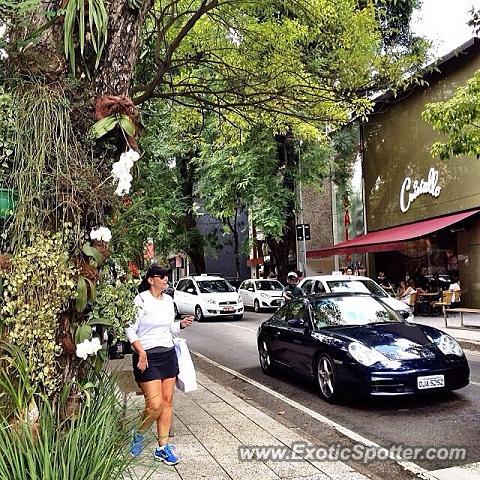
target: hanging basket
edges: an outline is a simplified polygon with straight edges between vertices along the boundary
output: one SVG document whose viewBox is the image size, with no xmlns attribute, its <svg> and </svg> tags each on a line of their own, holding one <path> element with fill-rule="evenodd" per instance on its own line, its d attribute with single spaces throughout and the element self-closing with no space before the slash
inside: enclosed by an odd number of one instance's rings
<svg viewBox="0 0 480 480">
<path fill-rule="evenodd" d="M 12 215 L 15 204 L 15 196 L 13 191 L 9 189 L 4 188 L 0 188 L 0 218 L 7 218 Z"/>
</svg>

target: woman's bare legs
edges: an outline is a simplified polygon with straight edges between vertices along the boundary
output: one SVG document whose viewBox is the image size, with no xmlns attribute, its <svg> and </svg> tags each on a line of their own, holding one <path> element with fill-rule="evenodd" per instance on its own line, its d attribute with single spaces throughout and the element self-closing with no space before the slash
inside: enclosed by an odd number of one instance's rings
<svg viewBox="0 0 480 480">
<path fill-rule="evenodd" d="M 165 379 L 139 383 L 141 389 L 145 399 L 145 408 L 141 418 L 141 423 L 139 429 L 139 433 L 144 434 L 155 420 L 156 421 L 159 447 L 167 444 L 172 420 L 173 404 L 173 396 L 176 377 Z"/>
<path fill-rule="evenodd" d="M 158 442 L 159 446 L 163 446 L 168 443 L 170 430 L 172 421 L 174 388 L 175 386 L 176 378 L 168 378 L 163 380 L 162 381 L 162 408 L 159 416 L 157 419 L 157 424 Z"/>
</svg>

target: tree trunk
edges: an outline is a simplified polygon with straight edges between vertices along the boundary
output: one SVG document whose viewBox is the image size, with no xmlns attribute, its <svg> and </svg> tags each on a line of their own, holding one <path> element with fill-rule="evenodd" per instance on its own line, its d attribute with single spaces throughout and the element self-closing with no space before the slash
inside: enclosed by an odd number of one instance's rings
<svg viewBox="0 0 480 480">
<path fill-rule="evenodd" d="M 199 275 L 206 272 L 206 266 L 204 250 L 204 239 L 197 227 L 197 223 L 193 207 L 194 200 L 193 195 L 195 179 L 195 168 L 190 157 L 183 156 L 177 159 L 176 163 L 181 184 L 182 196 L 186 204 L 186 210 L 184 216 L 183 221 L 187 236 L 183 249 L 190 258 L 193 264 L 196 274 Z"/>
<path fill-rule="evenodd" d="M 143 0 L 141 7 L 137 9 L 129 6 L 128 0 L 116 0 L 106 3 L 108 11 L 108 38 L 95 79 L 95 88 L 98 96 L 107 95 L 128 95 L 140 49 L 140 28 L 144 22 L 146 15 L 153 5 L 153 0 Z"/>
<path fill-rule="evenodd" d="M 278 279 L 286 285 L 287 275 L 291 268 L 290 266 L 289 255 L 290 249 L 296 252 L 295 221 L 295 204 L 293 200 L 287 204 L 284 211 L 285 217 L 285 225 L 281 239 L 276 240 L 267 236 L 266 241 L 274 259 L 277 267 L 277 273 Z M 294 147 L 294 140 L 292 136 L 288 134 L 286 135 L 277 135 L 275 139 L 277 143 L 277 165 L 278 171 L 285 171 L 283 179 L 283 186 L 292 193 L 292 198 L 295 191 L 295 186 L 294 173 L 299 161 Z M 295 258 L 295 266 L 298 259 Z"/>
<path fill-rule="evenodd" d="M 288 272 L 290 271 L 289 260 L 289 251 L 290 251 L 288 239 L 288 234 L 283 236 L 287 238 L 286 242 L 284 237 L 277 241 L 271 237 L 266 237 L 266 242 L 271 252 L 275 262 L 277 270 L 277 277 L 280 282 L 286 285 Z"/>
<path fill-rule="evenodd" d="M 190 259 L 193 265 L 196 275 L 201 275 L 202 273 L 206 273 L 206 266 L 205 257 L 203 249 L 197 249 L 193 247 L 186 252 Z"/>
<path fill-rule="evenodd" d="M 239 279 L 240 277 L 240 247 L 239 242 L 238 225 L 237 221 L 238 217 L 238 208 L 235 212 L 235 216 L 233 222 L 229 219 L 226 223 L 232 233 L 234 245 L 234 256 L 235 266 L 236 278 Z"/>
</svg>

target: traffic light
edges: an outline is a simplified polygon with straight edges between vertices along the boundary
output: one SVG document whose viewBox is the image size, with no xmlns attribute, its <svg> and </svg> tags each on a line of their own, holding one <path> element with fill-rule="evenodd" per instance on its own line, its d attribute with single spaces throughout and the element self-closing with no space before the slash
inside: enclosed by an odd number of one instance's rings
<svg viewBox="0 0 480 480">
<path fill-rule="evenodd" d="M 310 240 L 310 225 L 308 224 L 304 224 L 304 232 L 305 240 Z"/>
<path fill-rule="evenodd" d="M 303 224 L 297 224 L 296 227 L 297 236 L 297 240 L 303 240 L 304 236 Z"/>
<path fill-rule="evenodd" d="M 297 240 L 310 240 L 310 225 L 308 224 L 297 224 L 296 227 L 296 232 Z"/>
</svg>

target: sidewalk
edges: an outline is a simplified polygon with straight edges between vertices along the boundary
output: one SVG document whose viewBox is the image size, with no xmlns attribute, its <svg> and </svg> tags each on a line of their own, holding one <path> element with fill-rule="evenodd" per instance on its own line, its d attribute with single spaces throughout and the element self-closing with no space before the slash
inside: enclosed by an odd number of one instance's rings
<svg viewBox="0 0 480 480">
<path fill-rule="evenodd" d="M 480 315 L 474 314 L 464 314 L 464 323 L 467 325 L 478 325 L 479 328 L 450 328 L 451 327 L 460 327 L 460 315 L 456 314 L 454 317 L 451 313 L 448 317 L 448 328 L 445 327 L 445 321 L 443 316 L 431 317 L 426 317 L 418 315 L 415 315 L 415 323 L 432 326 L 443 331 L 456 339 L 460 342 L 463 348 L 480 350 Z"/>
<path fill-rule="evenodd" d="M 243 400 L 197 370 L 199 390 L 186 394 L 175 390 L 173 430 L 173 440 L 180 463 L 173 468 L 153 460 L 152 452 L 156 445 L 155 427 L 147 437 L 149 443 L 136 461 L 137 465 L 135 471 L 136 479 L 167 480 L 269 480 L 364 480 L 368 478 L 341 461 L 276 461 L 268 460 L 240 461 L 238 449 L 242 446 L 282 446 L 291 451 L 292 442 L 300 442 L 313 445 L 298 428 L 288 427 Z M 136 417 L 143 409 L 144 403 L 143 396 L 136 394 L 137 389 L 131 370 L 131 358 L 129 354 L 124 360 L 110 360 L 108 368 L 120 375 L 122 388 L 126 396 L 128 414 Z M 480 331 L 451 328 L 445 329 L 443 317 L 427 317 L 415 316 L 415 323 L 431 325 L 444 331 L 460 341 L 465 348 L 480 350 Z M 469 468 L 461 467 L 431 472 L 428 478 L 443 479 L 454 473 L 453 477 L 469 479 L 478 478 L 478 464 Z M 449 318 L 449 325 L 461 324 L 458 317 Z"/>
<path fill-rule="evenodd" d="M 267 460 L 241 461 L 238 455 L 239 446 L 256 446 L 263 445 L 291 447 L 293 441 L 313 445 L 302 434 L 301 429 L 288 427 L 244 401 L 230 391 L 216 383 L 198 371 L 198 391 L 185 394 L 177 390 L 175 392 L 173 428 L 174 432 L 173 442 L 180 462 L 176 467 L 170 467 L 154 460 L 152 454 L 157 442 L 153 427 L 147 445 L 136 461 L 138 466 L 134 471 L 138 480 L 144 477 L 153 480 L 251 480 L 255 479 L 268 480 L 367 480 L 367 477 L 359 473 L 345 463 L 338 461 L 275 461 Z M 143 397 L 134 391 L 126 391 L 128 414 L 135 415 L 143 409 Z M 129 367 L 129 361 L 111 361 L 110 368 L 118 372 L 120 368 L 126 374 Z M 127 382 L 130 387 L 134 385 L 133 378 Z"/>
</svg>

